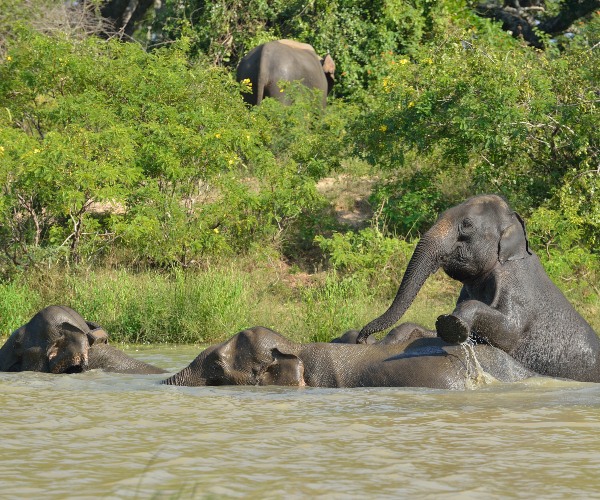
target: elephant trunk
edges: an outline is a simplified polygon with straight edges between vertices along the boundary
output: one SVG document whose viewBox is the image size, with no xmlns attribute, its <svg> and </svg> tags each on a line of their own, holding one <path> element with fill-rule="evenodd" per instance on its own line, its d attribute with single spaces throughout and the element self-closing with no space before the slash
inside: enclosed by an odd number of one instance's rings
<svg viewBox="0 0 600 500">
<path fill-rule="evenodd" d="M 215 385 L 210 382 L 209 378 L 215 378 L 211 370 L 212 369 L 220 370 L 221 366 L 215 358 L 215 350 L 219 348 L 222 344 L 219 344 L 209 347 L 199 354 L 189 365 L 170 377 L 162 381 L 161 384 L 179 386 L 198 386 Z"/>
<path fill-rule="evenodd" d="M 446 220 L 440 219 L 419 241 L 409 262 L 397 293 L 391 305 L 386 312 L 363 327 L 357 338 L 356 343 L 365 343 L 367 338 L 372 334 L 391 327 L 401 318 L 413 301 L 428 277 L 439 269 L 445 256 L 449 250 L 449 235 L 451 227 Z"/>
<path fill-rule="evenodd" d="M 206 385 L 205 380 L 203 384 L 202 381 L 197 379 L 195 374 L 189 366 L 188 366 L 177 373 L 166 379 L 160 382 L 161 384 L 178 386 L 195 386 Z"/>
</svg>

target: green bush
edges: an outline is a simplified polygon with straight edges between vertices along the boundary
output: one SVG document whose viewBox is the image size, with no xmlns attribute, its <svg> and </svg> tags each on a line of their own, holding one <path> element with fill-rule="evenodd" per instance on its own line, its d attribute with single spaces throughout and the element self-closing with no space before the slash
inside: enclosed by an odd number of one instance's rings
<svg viewBox="0 0 600 500">
<path fill-rule="evenodd" d="M 597 51 L 576 45 L 561 53 L 535 51 L 502 33 L 454 27 L 433 45 L 423 45 L 413 58 L 400 58 L 374 88 L 374 105 L 357 120 L 358 149 L 368 158 L 390 172 L 376 189 L 375 201 L 390 200 L 384 211 L 391 228 L 403 234 L 415 229 L 422 231 L 430 225 L 440 211 L 475 194 L 490 192 L 502 194 L 526 217 L 541 205 L 555 206 L 558 202 L 567 212 L 574 208 L 581 219 L 577 223 L 582 231 L 582 244 L 595 252 L 599 227 L 597 223 L 598 199 L 594 194 L 600 186 L 600 177 L 597 172 L 600 138 L 597 126 L 600 117 L 594 96 L 600 91 L 598 84 L 599 60 Z"/>
<path fill-rule="evenodd" d="M 388 1 L 340 0 L 336 2 L 288 0 L 253 0 L 249 2 L 238 0 L 216 3 L 199 1 L 179 2 L 175 0 L 165 0 L 152 22 L 152 31 L 157 37 L 150 41 L 150 46 L 178 39 L 183 35 L 191 37 L 194 53 L 205 54 L 213 63 L 233 68 L 250 49 L 267 41 L 285 38 L 295 39 L 311 44 L 320 55 L 331 54 L 336 63 L 336 75 L 335 95 L 353 99 L 360 98 L 367 87 L 384 72 L 386 54 L 395 53 L 414 54 L 420 44 L 432 37 L 435 32 L 444 30 L 449 17 L 458 13 L 465 16 L 465 4 L 463 0 L 442 1 L 422 0 L 410 1 L 400 0 Z M 148 44 L 146 27 L 142 27 L 138 35 L 139 42 Z"/>
<path fill-rule="evenodd" d="M 254 0 L 250 4 L 165 1 L 150 33 L 162 47 L 147 53 L 140 45 L 84 36 L 46 35 L 24 27 L 28 14 L 13 0 L 0 14 L 0 278 L 0 323 L 5 334 L 46 305 L 63 302 L 104 323 L 117 340 L 147 342 L 219 340 L 242 328 L 261 323 L 298 339 L 327 340 L 349 328 L 358 328 L 389 306 L 417 237 L 430 226 L 441 211 L 471 195 L 489 191 L 503 194 L 527 221 L 531 244 L 556 282 L 593 322 L 598 315 L 598 244 L 600 237 L 598 97 L 600 15 L 573 27 L 574 37 L 548 41 L 549 50 L 537 51 L 502 32 L 498 25 L 476 18 L 462 0 L 294 2 Z M 304 87 L 288 86 L 295 104 L 286 107 L 272 99 L 253 109 L 245 106 L 230 70 L 249 47 L 284 36 L 310 42 L 321 55 L 329 51 L 337 62 L 337 84 L 325 110 Z M 349 228 L 335 218 L 335 202 L 319 194 L 317 181 L 332 174 L 377 181 L 369 199 L 376 212 L 370 228 Z M 439 273 L 428 281 L 405 319 L 432 326 L 437 314 L 451 310 L 459 286 Z M 301 271 L 323 268 L 328 271 L 306 278 Z M 37 17 L 53 0 L 34 5 Z M 293 270 L 296 274 L 273 270 L 279 266 Z"/>
<path fill-rule="evenodd" d="M 20 279 L 7 282 L 0 282 L 0 337 L 8 335 L 25 323 L 42 307 L 42 299 L 38 293 Z"/>
<path fill-rule="evenodd" d="M 415 245 L 401 238 L 387 237 L 375 228 L 367 228 L 357 232 L 335 233 L 329 238 L 321 236 L 316 236 L 316 242 L 324 252 L 333 268 L 338 271 L 365 279 L 372 284 L 379 283 L 386 283 L 390 290 L 399 285 L 398 277 L 406 266 L 414 250 Z"/>
<path fill-rule="evenodd" d="M 189 64 L 186 39 L 167 49 L 148 54 L 137 45 L 93 39 L 74 41 L 23 31 L 0 68 L 0 98 L 4 112 L 0 114 L 0 178 L 3 196 L 0 202 L 0 269 L 6 274 L 40 260 L 90 263 L 110 253 L 119 252 L 140 265 L 191 266 L 208 256 L 237 254 L 258 243 L 281 245 L 300 234 L 298 221 L 323 210 L 323 201 L 315 192 L 315 179 L 329 171 L 340 155 L 345 117 L 336 106 L 326 115 L 310 96 L 287 108 L 273 100 L 256 110 L 246 109 L 237 85 L 227 73 L 203 63 Z"/>
<path fill-rule="evenodd" d="M 360 328 L 363 321 L 364 311 L 357 307 L 357 301 L 364 291 L 366 284 L 352 275 L 341 278 L 333 274 L 328 276 L 322 285 L 305 288 L 302 293 L 303 317 L 304 330 L 302 340 L 312 342 L 328 342 L 333 338 L 339 336 L 349 329 Z"/>
</svg>

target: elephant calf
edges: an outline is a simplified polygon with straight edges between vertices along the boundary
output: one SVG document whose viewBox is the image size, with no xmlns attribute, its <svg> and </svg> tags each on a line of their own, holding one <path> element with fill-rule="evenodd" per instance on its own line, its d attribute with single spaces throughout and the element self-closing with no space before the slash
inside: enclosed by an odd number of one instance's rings
<svg viewBox="0 0 600 500">
<path fill-rule="evenodd" d="M 268 385 L 330 387 L 398 387 L 405 386 L 450 389 L 462 389 L 474 387 L 488 374 L 501 381 L 511 382 L 535 375 L 503 352 L 488 345 L 476 345 L 473 352 L 465 346 L 449 345 L 439 338 L 427 337 L 406 341 L 361 345 L 345 343 L 319 343 L 301 344 L 290 341 L 275 331 L 262 327 L 254 327 L 238 333 L 225 342 L 209 347 L 180 372 L 163 381 L 166 385 L 193 386 L 222 385 Z"/>
<path fill-rule="evenodd" d="M 0 371 L 35 371 L 51 373 L 77 373 L 92 369 L 100 369 L 111 372 L 145 374 L 165 373 L 166 371 L 152 365 L 136 360 L 108 344 L 108 336 L 104 330 L 95 323 L 88 322 L 78 313 L 69 307 L 54 305 L 41 310 L 26 324 L 15 330 L 0 349 Z"/>
</svg>

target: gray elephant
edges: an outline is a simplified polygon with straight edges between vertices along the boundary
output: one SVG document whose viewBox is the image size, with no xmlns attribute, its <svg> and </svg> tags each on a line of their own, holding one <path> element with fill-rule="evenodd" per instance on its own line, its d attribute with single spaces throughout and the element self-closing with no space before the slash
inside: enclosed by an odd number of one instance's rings
<svg viewBox="0 0 600 500">
<path fill-rule="evenodd" d="M 322 105 L 325 106 L 327 97 L 333 86 L 335 69 L 335 63 L 328 53 L 323 59 L 318 56 L 311 45 L 291 40 L 284 39 L 266 43 L 254 48 L 240 60 L 236 73 L 236 81 L 241 82 L 248 79 L 252 87 L 252 93 L 244 92 L 243 97 L 248 104 L 257 105 L 266 97 L 273 97 L 284 103 L 288 102 L 286 95 L 278 85 L 280 81 L 292 82 L 299 81 L 307 88 L 322 90 Z"/>
<path fill-rule="evenodd" d="M 45 308 L 33 316 L 28 323 L 15 330 L 0 349 L 0 371 L 18 372 L 23 371 L 35 371 L 51 373 L 77 373 L 92 369 L 100 369 L 111 372 L 147 374 L 165 373 L 166 371 L 130 357 L 112 346 L 108 345 L 108 335 L 99 325 L 87 321 L 77 312 L 66 306 L 53 305 Z"/>
<path fill-rule="evenodd" d="M 499 348 L 530 369 L 540 374 L 583 381 L 600 381 L 600 341 L 592 328 L 577 312 L 546 274 L 537 256 L 530 250 L 523 220 L 503 199 L 495 195 L 475 196 L 444 212 L 433 226 L 420 240 L 409 263 L 396 296 L 388 310 L 363 328 L 357 338 L 357 343 L 365 342 L 370 334 L 387 329 L 399 320 L 410 305 L 429 275 L 441 267 L 450 277 L 464 283 L 454 311 L 437 319 L 436 330 L 441 338 L 452 343 L 462 342 L 471 337 Z"/>
<path fill-rule="evenodd" d="M 433 338 L 437 336 L 436 331 L 426 329 L 420 325 L 410 322 L 406 322 L 390 330 L 386 336 L 379 340 L 375 340 L 372 336 L 367 337 L 364 342 L 357 342 L 358 337 L 361 333 L 357 330 L 349 330 L 340 336 L 331 340 L 331 343 L 342 343 L 351 344 L 360 343 L 385 345 L 388 344 L 408 344 L 416 340 L 423 338 Z"/>
<path fill-rule="evenodd" d="M 275 331 L 262 327 L 254 327 L 238 333 L 225 342 L 209 347 L 201 353 L 185 369 L 161 382 L 168 385 L 187 386 L 231 385 L 269 385 L 327 387 L 423 387 L 447 389 L 463 389 L 475 387 L 487 380 L 488 374 L 499 381 L 512 382 L 535 375 L 501 350 L 488 345 L 475 345 L 472 350 L 463 345 L 449 345 L 440 338 L 424 337 L 405 342 L 397 341 L 368 345 L 361 345 L 345 343 L 321 343 L 301 344 L 290 341 Z"/>
</svg>

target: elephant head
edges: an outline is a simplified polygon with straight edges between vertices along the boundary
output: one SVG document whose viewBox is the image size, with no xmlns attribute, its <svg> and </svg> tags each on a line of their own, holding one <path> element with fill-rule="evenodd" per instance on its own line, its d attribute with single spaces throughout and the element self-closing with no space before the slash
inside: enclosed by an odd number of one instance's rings
<svg viewBox="0 0 600 500">
<path fill-rule="evenodd" d="M 86 370 L 88 365 L 88 351 L 92 345 L 97 344 L 107 343 L 108 336 L 104 330 L 94 323 L 87 322 L 76 312 L 70 308 L 63 306 L 50 306 L 35 314 L 30 321 L 15 331 L 9 338 L 0 350 L 0 371 L 37 371 L 55 373 L 74 373 Z"/>
<path fill-rule="evenodd" d="M 364 343 L 370 334 L 384 330 L 394 325 L 402 316 L 411 304 L 427 278 L 441 267 L 449 276 L 465 284 L 475 283 L 489 275 L 496 266 L 500 266 L 509 261 L 523 258 L 530 254 L 524 223 L 520 216 L 500 197 L 495 195 L 484 195 L 471 198 L 460 204 L 445 211 L 419 241 L 408 264 L 397 294 L 388 310 L 383 314 L 366 325 L 357 337 L 357 343 Z"/>
<path fill-rule="evenodd" d="M 207 348 L 187 367 L 163 382 L 168 385 L 208 386 L 223 385 L 271 385 L 304 386 L 304 365 L 296 353 L 297 349 L 294 344 L 276 332 L 263 327 L 254 327 L 240 332 L 227 341 Z"/>
<path fill-rule="evenodd" d="M 331 93 L 335 79 L 335 63 L 332 57 L 328 54 L 323 58 L 321 59 L 321 63 L 327 82 L 327 94 Z"/>
</svg>

